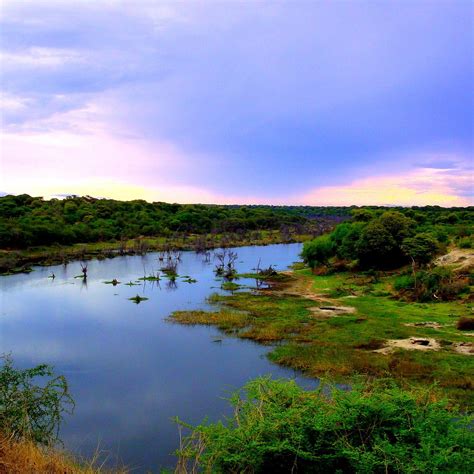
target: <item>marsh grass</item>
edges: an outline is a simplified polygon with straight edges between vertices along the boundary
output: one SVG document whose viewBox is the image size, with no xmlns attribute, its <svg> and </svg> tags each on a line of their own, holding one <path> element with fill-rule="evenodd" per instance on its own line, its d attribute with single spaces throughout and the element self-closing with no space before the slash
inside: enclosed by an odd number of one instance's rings
<svg viewBox="0 0 474 474">
<path fill-rule="evenodd" d="M 457 321 L 469 308 L 464 301 L 455 301 L 435 303 L 407 303 L 391 297 L 389 290 L 394 277 L 389 275 L 372 282 L 365 277 L 359 279 L 351 274 L 338 274 L 319 276 L 312 275 L 307 269 L 296 273 L 294 279 L 310 282 L 313 292 L 324 298 L 331 298 L 334 304 L 355 307 L 355 313 L 322 318 L 314 309 L 329 304 L 285 293 L 285 285 L 294 280 L 287 276 L 272 289 L 261 292 L 239 292 L 229 295 L 212 295 L 207 301 L 218 306 L 218 312 L 176 312 L 169 319 L 186 324 L 201 324 L 214 325 L 225 332 L 261 343 L 275 345 L 268 354 L 269 358 L 276 363 L 304 371 L 308 375 L 318 377 L 327 375 L 339 380 L 346 380 L 356 375 L 370 377 L 392 377 L 402 383 L 430 384 L 437 381 L 440 390 L 465 404 L 473 403 L 474 374 L 474 358 L 453 351 L 453 343 L 473 342 L 467 333 L 456 328 Z M 384 346 L 386 339 L 405 339 L 413 336 L 421 338 L 434 338 L 444 343 L 438 351 L 421 351 L 397 349 L 387 355 L 373 351 Z M 438 329 L 422 326 L 406 326 L 431 320 L 442 325 Z M 349 288 L 342 296 L 335 297 L 336 288 Z"/>
</svg>

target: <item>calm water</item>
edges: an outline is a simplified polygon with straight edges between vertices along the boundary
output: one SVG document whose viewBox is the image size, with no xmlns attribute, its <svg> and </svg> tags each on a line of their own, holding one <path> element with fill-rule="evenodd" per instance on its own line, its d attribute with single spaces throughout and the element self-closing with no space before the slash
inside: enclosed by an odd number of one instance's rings
<svg viewBox="0 0 474 474">
<path fill-rule="evenodd" d="M 207 415 L 212 421 L 230 413 L 227 403 L 222 399 L 229 390 L 242 386 L 246 381 L 259 375 L 272 373 L 274 377 L 298 378 L 299 383 L 310 386 L 314 383 L 269 362 L 265 356 L 269 349 L 250 342 L 226 337 L 220 344 L 213 341 L 219 334 L 215 328 L 182 326 L 164 321 L 173 310 L 209 308 L 205 301 L 210 294 L 219 290 L 220 282 L 215 280 L 213 265 L 204 263 L 202 256 L 189 252 L 183 254 L 178 270 L 180 275 L 189 275 L 198 281 L 194 284 L 184 283 L 178 277 L 177 288 L 168 288 L 167 280 L 130 287 L 122 284 L 151 272 L 160 267 L 156 254 L 89 262 L 87 286 L 73 276 L 81 273 L 79 263 L 36 269 L 32 274 L 1 277 L 0 353 L 11 353 L 17 367 L 28 367 L 40 363 L 55 365 L 57 372 L 67 376 L 76 405 L 75 414 L 66 418 L 60 434 L 67 447 L 87 456 L 99 448 L 108 452 L 112 461 L 119 460 L 141 472 L 149 469 L 156 472 L 160 466 L 173 466 L 175 459 L 171 454 L 178 444 L 177 428 L 170 418 L 177 415 L 189 423 L 198 423 Z M 239 272 L 250 272 L 261 258 L 261 268 L 272 264 L 282 270 L 298 259 L 300 244 L 247 247 L 235 249 L 239 256 L 236 267 Z M 137 305 L 126 299 L 137 294 L 150 298 Z M 115 287 L 102 282 L 116 278 L 123 283 Z M 53 280 L 48 278 L 52 271 L 57 277 Z"/>
</svg>

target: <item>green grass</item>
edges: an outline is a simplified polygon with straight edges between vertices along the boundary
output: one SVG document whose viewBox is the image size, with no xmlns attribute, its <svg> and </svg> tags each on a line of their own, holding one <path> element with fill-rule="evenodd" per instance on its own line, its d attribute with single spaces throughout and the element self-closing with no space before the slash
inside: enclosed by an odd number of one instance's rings
<svg viewBox="0 0 474 474">
<path fill-rule="evenodd" d="M 453 342 L 474 342 L 468 331 L 460 331 L 456 328 L 457 318 L 473 310 L 470 304 L 460 301 L 433 303 L 408 303 L 396 300 L 389 294 L 392 275 L 373 282 L 366 276 L 355 277 L 351 274 L 339 274 L 317 277 L 304 269 L 295 273 L 297 279 L 309 279 L 315 293 L 332 298 L 334 304 L 355 307 L 355 313 L 326 317 L 310 309 L 328 304 L 278 292 L 241 292 L 225 296 L 213 295 L 209 301 L 219 305 L 219 311 L 211 313 L 201 311 L 174 313 L 170 319 L 187 324 L 210 324 L 239 337 L 253 340 L 265 344 L 279 343 L 269 352 L 269 358 L 276 363 L 302 370 L 311 376 L 327 375 L 337 380 L 347 380 L 356 375 L 364 375 L 368 377 L 391 377 L 403 384 L 428 384 L 437 383 L 441 392 L 464 403 L 473 402 L 473 389 L 474 357 L 453 351 Z M 434 338 L 441 342 L 441 350 L 422 351 L 398 349 L 389 354 L 374 353 L 373 349 L 381 348 L 387 339 L 404 339 L 412 336 Z M 444 325 L 439 329 L 409 326 L 405 324 L 432 321 Z"/>
</svg>

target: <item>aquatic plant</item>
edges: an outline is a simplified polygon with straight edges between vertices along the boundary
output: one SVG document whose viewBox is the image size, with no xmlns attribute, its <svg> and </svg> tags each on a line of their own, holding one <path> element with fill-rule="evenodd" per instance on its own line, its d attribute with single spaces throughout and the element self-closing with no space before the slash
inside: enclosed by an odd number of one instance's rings
<svg viewBox="0 0 474 474">
<path fill-rule="evenodd" d="M 137 294 L 136 296 L 129 298 L 128 299 L 136 304 L 138 304 L 143 301 L 148 300 L 148 299 L 149 298 L 140 296 Z"/>
<path fill-rule="evenodd" d="M 226 281 L 221 284 L 221 289 L 228 291 L 233 291 L 237 290 L 241 288 L 241 285 L 235 283 L 231 281 Z"/>
<path fill-rule="evenodd" d="M 109 281 L 105 281 L 102 283 L 106 284 L 110 284 L 114 286 L 116 286 L 121 283 L 121 282 L 116 279 L 114 279 Z"/>
<path fill-rule="evenodd" d="M 184 282 L 192 284 L 190 283 L 196 283 L 197 281 L 197 280 L 190 277 L 187 277 L 183 279 L 183 283 Z"/>
</svg>

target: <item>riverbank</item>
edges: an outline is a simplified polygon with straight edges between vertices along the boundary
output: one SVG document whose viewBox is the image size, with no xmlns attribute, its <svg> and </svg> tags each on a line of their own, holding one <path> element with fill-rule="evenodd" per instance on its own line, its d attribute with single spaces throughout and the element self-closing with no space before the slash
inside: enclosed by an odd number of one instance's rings
<svg viewBox="0 0 474 474">
<path fill-rule="evenodd" d="M 279 231 L 261 231 L 254 233 L 241 235 L 237 234 L 184 234 L 177 238 L 155 237 L 146 237 L 122 241 L 114 241 L 78 244 L 67 246 L 50 246 L 36 247 L 23 250 L 0 250 L 0 275 L 4 275 L 31 272 L 34 265 L 46 266 L 61 264 L 66 264 L 72 261 L 97 259 L 101 260 L 126 255 L 143 255 L 149 252 L 184 251 L 195 251 L 204 252 L 221 247 L 236 247 L 304 242 L 312 238 L 310 234 L 296 234 L 289 236 Z"/>
<path fill-rule="evenodd" d="M 215 326 L 230 336 L 253 340 L 259 343 L 273 345 L 268 357 L 276 363 L 297 369 L 312 377 L 325 376 L 340 382 L 349 382 L 355 376 L 395 379 L 403 386 L 436 384 L 438 393 L 466 406 L 472 406 L 474 383 L 472 376 L 474 365 L 473 331 L 461 331 L 456 326 L 460 317 L 473 315 L 473 305 L 469 297 L 447 302 L 421 303 L 405 302 L 395 298 L 393 288 L 394 274 L 377 277 L 353 273 L 337 273 L 330 275 L 314 275 L 306 268 L 286 274 L 268 289 L 250 292 L 235 292 L 227 296 L 214 295 L 209 300 L 216 305 L 217 312 L 181 311 L 173 313 L 170 320 L 183 324 L 206 324 Z"/>
<path fill-rule="evenodd" d="M 124 468 L 106 469 L 96 457 L 89 460 L 79 459 L 70 453 L 60 449 L 43 447 L 29 440 L 14 440 L 10 437 L 0 434 L 0 474 L 35 474 L 39 473 L 58 474 L 124 474 L 130 471 Z"/>
</svg>

